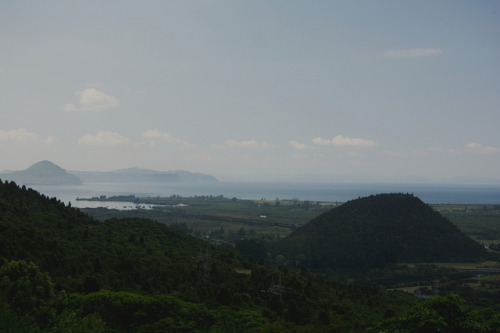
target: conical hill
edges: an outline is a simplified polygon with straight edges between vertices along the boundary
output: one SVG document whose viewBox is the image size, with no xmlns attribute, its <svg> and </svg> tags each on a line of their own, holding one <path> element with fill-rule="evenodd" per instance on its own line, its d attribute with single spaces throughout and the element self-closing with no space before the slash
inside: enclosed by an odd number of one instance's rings
<svg viewBox="0 0 500 333">
<path fill-rule="evenodd" d="M 485 251 L 483 247 L 465 235 L 452 223 L 418 198 L 408 194 L 380 194 L 353 200 L 322 214 L 294 232 L 278 244 L 277 251 L 285 255 L 289 259 L 304 267 L 315 269 L 326 270 L 339 268 L 356 269 L 379 267 L 392 263 L 411 262 L 430 262 L 471 260 L 481 257 Z"/>
<path fill-rule="evenodd" d="M 3 179 L 14 181 L 20 184 L 29 185 L 79 185 L 83 183 L 78 177 L 69 173 L 57 165 L 49 161 L 40 161 L 23 170 L 1 175 Z"/>
</svg>

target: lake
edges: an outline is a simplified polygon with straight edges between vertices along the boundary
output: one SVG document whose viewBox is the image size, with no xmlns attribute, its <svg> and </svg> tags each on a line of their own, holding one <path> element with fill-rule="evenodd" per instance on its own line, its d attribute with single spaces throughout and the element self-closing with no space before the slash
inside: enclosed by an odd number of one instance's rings
<svg viewBox="0 0 500 333">
<path fill-rule="evenodd" d="M 84 208 L 104 207 L 122 209 L 131 209 L 136 208 L 129 203 L 120 203 L 79 201 L 75 198 L 87 198 L 103 195 L 110 196 L 121 195 L 152 196 L 167 196 L 178 195 L 186 197 L 214 195 L 222 195 L 229 198 L 248 199 L 290 199 L 295 198 L 302 200 L 332 202 L 343 202 L 373 194 L 386 193 L 412 193 L 426 203 L 431 204 L 500 204 L 500 185 L 470 185 L 436 184 L 367 183 L 307 183 L 273 182 L 225 182 L 221 182 L 189 184 L 182 183 L 168 184 L 144 183 L 89 183 L 77 186 L 29 186 L 41 193 L 51 197 L 56 197 L 66 203 L 70 202 L 73 207 Z"/>
</svg>

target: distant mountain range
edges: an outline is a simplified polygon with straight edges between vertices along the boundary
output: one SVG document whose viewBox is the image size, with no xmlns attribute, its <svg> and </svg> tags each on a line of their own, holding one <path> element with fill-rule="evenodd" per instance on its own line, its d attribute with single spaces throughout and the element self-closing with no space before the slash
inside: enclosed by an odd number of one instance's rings
<svg viewBox="0 0 500 333">
<path fill-rule="evenodd" d="M 214 182 L 218 181 L 214 176 L 198 173 L 194 173 L 182 170 L 164 172 L 138 168 L 131 168 L 105 172 L 93 171 L 67 171 L 53 163 L 49 161 L 41 161 L 22 171 L 4 172 L 0 173 L 0 179 L 14 181 L 17 183 L 27 185 L 79 185 L 83 183 L 120 183 L 143 182 L 168 183 L 195 182 Z"/>
<path fill-rule="evenodd" d="M 80 178 L 83 183 L 119 183 L 142 182 L 155 182 L 159 183 L 166 182 L 213 182 L 218 180 L 213 176 L 200 173 L 194 173 L 182 170 L 164 172 L 138 168 L 127 168 L 129 169 L 124 169 L 106 172 L 88 171 L 70 171 L 70 173 Z"/>
</svg>

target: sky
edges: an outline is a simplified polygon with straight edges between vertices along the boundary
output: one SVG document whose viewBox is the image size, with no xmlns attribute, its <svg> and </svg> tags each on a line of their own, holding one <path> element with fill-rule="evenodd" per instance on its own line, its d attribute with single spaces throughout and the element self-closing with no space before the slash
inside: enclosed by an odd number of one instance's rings
<svg viewBox="0 0 500 333">
<path fill-rule="evenodd" d="M 0 170 L 22 170 L 41 160 L 49 160 L 68 170 L 105 171 L 134 167 L 164 171 L 184 169 L 213 175 L 222 180 L 283 181 L 409 181 L 500 182 L 500 1 L 491 0 L 410 0 L 307 1 L 285 0 L 190 0 L 152 1 L 102 0 L 71 1 L 1 0 L 0 9 Z"/>
</svg>

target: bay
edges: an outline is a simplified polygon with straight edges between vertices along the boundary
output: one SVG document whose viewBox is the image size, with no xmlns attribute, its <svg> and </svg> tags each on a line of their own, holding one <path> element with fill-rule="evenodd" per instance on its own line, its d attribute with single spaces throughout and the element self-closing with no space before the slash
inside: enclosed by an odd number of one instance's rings
<svg viewBox="0 0 500 333">
<path fill-rule="evenodd" d="M 68 186 L 30 186 L 38 191 L 50 197 L 55 197 L 66 203 L 70 202 L 73 207 L 82 208 L 106 207 L 120 209 L 135 209 L 135 205 L 128 202 L 115 202 L 77 201 L 76 198 L 86 198 L 100 196 L 134 195 L 138 197 L 150 196 L 150 197 L 178 195 L 183 197 L 204 196 L 217 196 L 221 195 L 228 198 L 249 199 L 293 199 L 329 202 L 344 202 L 361 197 L 383 193 L 412 193 L 426 203 L 431 204 L 500 204 L 500 185 L 428 184 L 376 183 L 306 183 L 274 182 L 222 182 L 188 184 L 131 183 L 87 183 L 82 185 Z"/>
</svg>

